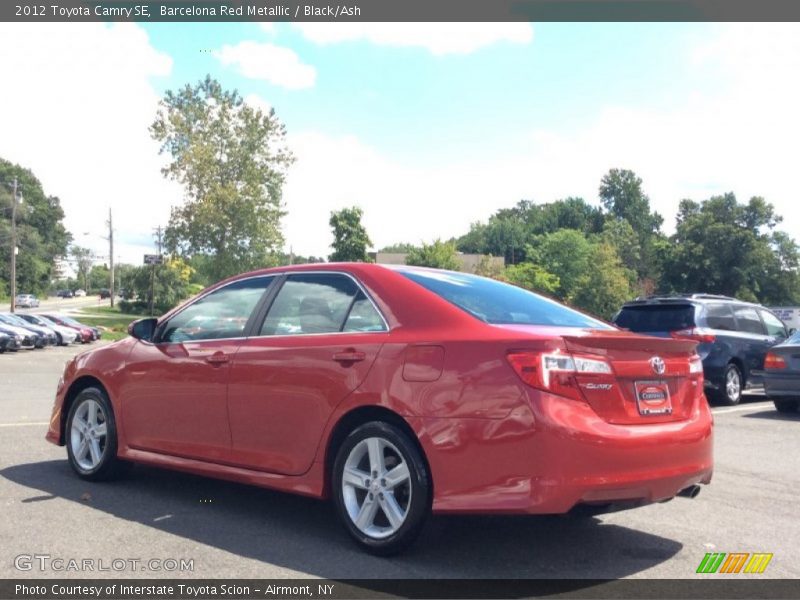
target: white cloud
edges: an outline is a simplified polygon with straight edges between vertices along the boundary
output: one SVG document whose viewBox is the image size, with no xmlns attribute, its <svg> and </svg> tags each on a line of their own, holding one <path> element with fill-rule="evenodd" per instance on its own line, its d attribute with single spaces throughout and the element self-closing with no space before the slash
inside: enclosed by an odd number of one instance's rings
<svg viewBox="0 0 800 600">
<path fill-rule="evenodd" d="M 529 23 L 370 23 L 348 22 L 305 22 L 293 24 L 308 39 L 319 44 L 328 44 L 364 40 L 380 45 L 399 47 L 418 47 L 426 49 L 435 55 L 456 54 L 467 54 L 499 42 L 507 42 L 519 44 L 529 44 L 533 38 L 533 29 Z"/>
<path fill-rule="evenodd" d="M 526 192 L 525 176 L 499 160 L 489 164 L 452 164 L 429 169 L 398 163 L 353 136 L 333 137 L 313 132 L 290 134 L 289 143 L 298 159 L 290 172 L 284 196 L 288 213 L 283 224 L 288 245 L 292 245 L 295 253 L 328 256 L 332 239 L 328 222 L 331 211 L 356 204 L 365 210 L 364 223 L 376 247 L 403 241 L 417 243 L 464 233 L 472 221 L 485 218 L 503 201 L 511 205 Z"/>
<path fill-rule="evenodd" d="M 300 89 L 313 87 L 316 77 L 316 70 L 311 66 L 303 63 L 293 50 L 268 43 L 260 43 L 252 41 L 244 41 L 234 46 L 225 45 L 219 50 L 213 53 L 224 66 L 235 66 L 242 75 L 249 78 L 263 80 L 275 85 L 291 89 Z"/>
<path fill-rule="evenodd" d="M 180 188 L 163 180 L 159 170 L 162 164 L 157 144 L 150 139 L 147 128 L 154 118 L 159 97 L 149 81 L 151 77 L 169 75 L 173 64 L 170 57 L 153 49 L 144 30 L 133 24 L 14 24 L 0 24 L 0 80 L 4 82 L 0 115 L 0 157 L 30 168 L 40 178 L 46 193 L 59 196 L 66 213 L 66 224 L 79 243 L 107 253 L 107 245 L 98 237 L 103 234 L 109 206 L 113 209 L 118 239 L 114 252 L 127 260 L 142 261 L 138 249 L 121 242 L 124 238 L 148 232 L 157 224 L 166 224 L 170 206 L 181 199 Z"/>
<path fill-rule="evenodd" d="M 248 94 L 244 99 L 245 103 L 253 107 L 261 110 L 265 114 L 269 114 L 273 107 L 265 100 L 257 94 Z"/>
<path fill-rule="evenodd" d="M 781 228 L 795 236 L 800 229 L 800 200 L 797 185 L 797 145 L 800 138 L 800 80 L 796 76 L 800 62 L 800 28 L 799 24 L 747 26 L 733 25 L 719 28 L 713 37 L 675 60 L 684 60 L 699 79 L 712 78 L 719 81 L 718 89 L 703 93 L 687 88 L 684 99 L 667 110 L 620 105 L 600 109 L 590 125 L 573 134 L 554 128 L 530 132 L 526 149 L 512 154 L 505 151 L 475 152 L 489 158 L 473 164 L 463 162 L 424 167 L 401 163 L 352 137 L 331 138 L 315 132 L 289 136 L 299 160 L 291 172 L 285 195 L 289 212 L 286 222 L 287 239 L 298 253 L 328 254 L 332 239 L 327 223 L 329 211 L 356 203 L 365 210 L 365 223 L 376 247 L 399 241 L 417 242 L 459 235 L 467 231 L 471 221 L 484 220 L 498 208 L 511 206 L 523 198 L 543 202 L 574 195 L 596 204 L 600 178 L 612 167 L 633 169 L 642 179 L 653 206 L 665 217 L 665 228 L 671 232 L 679 200 L 687 197 L 700 200 L 732 190 L 742 202 L 754 195 L 764 196 L 786 218 Z"/>
</svg>

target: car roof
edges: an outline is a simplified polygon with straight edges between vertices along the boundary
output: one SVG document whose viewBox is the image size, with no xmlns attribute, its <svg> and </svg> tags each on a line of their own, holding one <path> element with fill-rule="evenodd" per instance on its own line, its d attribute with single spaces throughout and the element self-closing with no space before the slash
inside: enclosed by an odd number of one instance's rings
<svg viewBox="0 0 800 600">
<path fill-rule="evenodd" d="M 629 307 L 656 305 L 667 305 L 671 304 L 680 305 L 693 304 L 702 305 L 712 303 L 724 303 L 742 305 L 769 310 L 761 304 L 740 300 L 729 296 L 701 293 L 694 294 L 656 295 L 637 298 L 624 304 L 622 308 Z"/>
</svg>

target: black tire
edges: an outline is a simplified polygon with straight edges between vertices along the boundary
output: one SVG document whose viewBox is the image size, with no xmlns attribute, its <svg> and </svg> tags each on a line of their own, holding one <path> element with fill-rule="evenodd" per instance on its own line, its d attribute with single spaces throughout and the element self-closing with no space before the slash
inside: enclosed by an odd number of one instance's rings
<svg viewBox="0 0 800 600">
<path fill-rule="evenodd" d="M 744 386 L 744 380 L 741 371 L 735 363 L 729 363 L 726 368 L 718 390 L 714 392 L 713 397 L 718 403 L 729 406 L 736 405 L 740 403 L 742 395 L 742 390 Z M 732 393 L 728 383 L 729 377 L 735 377 L 738 382 L 738 392 Z"/>
<path fill-rule="evenodd" d="M 122 475 L 131 467 L 130 463 L 121 460 L 117 457 L 118 439 L 113 409 L 104 390 L 96 387 L 90 387 L 81 391 L 72 404 L 66 422 L 64 436 L 70 465 L 77 475 L 85 480 L 96 481 L 110 480 Z M 72 429 L 77 415 L 95 406 L 99 409 L 96 420 L 98 426 L 105 424 L 105 438 L 101 443 L 98 439 L 98 445 L 100 449 L 99 460 L 88 467 L 87 462 L 94 462 L 94 452 L 88 452 L 93 458 L 76 457 L 76 451 L 80 450 L 82 441 L 86 436 Z M 92 445 L 87 442 L 87 449 Z"/>
<path fill-rule="evenodd" d="M 798 407 L 800 407 L 800 401 L 796 400 L 782 400 L 777 399 L 773 400 L 776 410 L 781 413 L 795 413 L 798 411 Z"/>
<path fill-rule="evenodd" d="M 349 434 L 338 450 L 331 474 L 332 491 L 338 515 L 351 536 L 362 548 L 375 555 L 386 556 L 401 552 L 414 542 L 420 533 L 430 512 L 432 496 L 430 475 L 424 459 L 415 443 L 399 428 L 389 423 L 376 421 L 361 425 Z M 389 496 L 405 512 L 405 517 L 395 531 L 381 536 L 370 535 L 358 527 L 348 511 L 348 505 L 353 508 L 366 501 L 366 496 L 373 497 L 369 491 L 352 488 L 347 500 L 343 482 L 343 476 L 345 465 L 356 447 L 363 448 L 367 440 L 378 438 L 387 444 L 382 447 L 381 454 L 386 465 L 385 474 L 398 465 L 402 459 L 408 468 L 408 475 L 403 484 L 392 489 L 381 487 L 387 483 L 381 472 L 372 482 L 377 507 L 371 522 L 376 523 L 375 527 L 393 528 L 383 507 Z M 357 500 L 360 494 L 364 501 Z M 367 456 L 367 470 L 370 458 Z M 384 490 L 387 496 L 384 501 Z"/>
</svg>

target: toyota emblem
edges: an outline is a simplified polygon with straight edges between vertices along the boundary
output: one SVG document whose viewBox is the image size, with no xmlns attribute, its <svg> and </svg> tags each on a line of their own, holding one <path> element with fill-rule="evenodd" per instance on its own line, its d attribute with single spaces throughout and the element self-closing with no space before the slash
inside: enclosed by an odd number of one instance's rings
<svg viewBox="0 0 800 600">
<path fill-rule="evenodd" d="M 658 356 L 654 356 L 649 361 L 654 373 L 660 375 L 664 373 L 666 368 L 664 360 Z"/>
</svg>

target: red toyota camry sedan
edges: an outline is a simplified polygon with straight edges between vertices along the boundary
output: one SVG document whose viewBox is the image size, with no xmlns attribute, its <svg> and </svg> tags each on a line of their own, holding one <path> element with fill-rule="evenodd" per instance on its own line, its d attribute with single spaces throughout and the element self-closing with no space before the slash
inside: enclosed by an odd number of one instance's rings
<svg viewBox="0 0 800 600">
<path fill-rule="evenodd" d="M 692 341 L 654 338 L 628 333 L 548 299 L 502 282 L 466 274 L 414 267 L 365 264 L 318 264 L 263 270 L 225 280 L 159 319 L 143 319 L 131 325 L 129 338 L 79 355 L 68 364 L 59 384 L 47 440 L 66 446 L 71 467 L 83 478 L 97 480 L 116 475 L 129 463 L 142 463 L 323 498 L 332 498 L 349 533 L 367 550 L 387 555 L 412 543 L 430 512 L 550 514 L 586 510 L 598 513 L 693 495 L 712 477 L 712 420 L 703 391 L 703 368 Z"/>
</svg>

